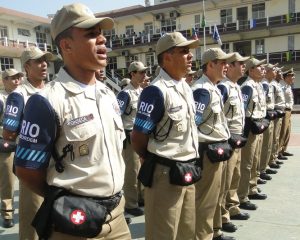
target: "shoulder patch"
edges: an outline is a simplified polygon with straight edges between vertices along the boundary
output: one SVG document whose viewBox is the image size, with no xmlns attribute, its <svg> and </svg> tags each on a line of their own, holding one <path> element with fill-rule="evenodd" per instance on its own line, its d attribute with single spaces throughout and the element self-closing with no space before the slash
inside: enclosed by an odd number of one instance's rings
<svg viewBox="0 0 300 240">
<path fill-rule="evenodd" d="M 201 124 L 203 120 L 203 113 L 204 111 L 207 107 L 210 102 L 210 95 L 209 91 L 203 88 L 199 88 L 193 91 L 194 102 L 195 101 L 196 114 L 195 118 L 196 124 L 197 125 Z"/>
<path fill-rule="evenodd" d="M 28 100 L 24 112 L 24 116 L 20 130 L 19 141 L 15 156 L 15 165 L 27 168 L 31 168 L 36 169 L 40 168 L 47 167 L 50 159 L 53 147 L 54 142 L 56 137 L 57 127 L 58 121 L 54 110 L 50 104 L 47 99 L 38 94 L 33 94 Z"/>
<path fill-rule="evenodd" d="M 4 111 L 3 124 L 3 128 L 13 132 L 18 132 L 23 115 L 24 105 L 25 105 L 24 101 L 24 97 L 19 93 L 15 92 L 12 92 L 8 97 L 6 103 L 6 107 Z"/>
<path fill-rule="evenodd" d="M 117 95 L 117 99 L 118 103 L 121 113 L 121 115 L 124 113 L 130 101 L 130 97 L 128 93 L 124 91 L 122 91 Z"/>
<path fill-rule="evenodd" d="M 134 124 L 134 129 L 141 132 L 148 134 L 152 132 L 158 122 L 160 121 L 164 114 L 165 109 L 164 104 L 164 99 L 163 95 L 161 91 L 158 87 L 151 85 L 144 89 L 141 94 L 139 99 L 136 118 Z"/>
<path fill-rule="evenodd" d="M 217 86 L 221 93 L 222 97 L 223 104 L 224 103 L 227 101 L 229 93 L 228 94 L 228 90 L 227 87 L 223 84 L 218 84 Z"/>
</svg>

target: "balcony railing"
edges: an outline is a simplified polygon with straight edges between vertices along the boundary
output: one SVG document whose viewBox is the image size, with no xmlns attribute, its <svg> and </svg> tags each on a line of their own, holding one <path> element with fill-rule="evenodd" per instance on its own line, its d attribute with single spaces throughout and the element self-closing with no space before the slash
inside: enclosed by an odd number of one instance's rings
<svg viewBox="0 0 300 240">
<path fill-rule="evenodd" d="M 261 28 L 270 27 L 276 27 L 288 24 L 295 24 L 300 23 L 300 12 L 296 13 L 293 13 L 271 17 L 267 17 L 259 19 L 241 20 L 237 20 L 236 22 L 217 25 L 218 31 L 223 34 L 227 34 L 239 31 L 249 31 Z M 122 35 L 122 37 L 114 36 L 106 36 L 108 40 L 107 44 L 110 48 L 114 49 L 118 48 L 131 47 L 138 45 L 143 45 L 151 43 L 155 43 L 166 31 L 162 31 L 158 34 L 150 34 L 140 33 L 137 35 L 130 36 Z M 204 34 L 204 29 L 207 36 L 213 32 L 213 26 L 208 26 L 204 28 L 195 28 L 194 31 L 198 37 L 202 38 Z M 185 37 L 189 39 L 193 37 L 193 29 L 187 29 L 180 31 Z"/>
<path fill-rule="evenodd" d="M 32 46 L 38 47 L 43 51 L 47 51 L 52 52 L 53 50 L 52 46 L 50 44 L 44 43 L 39 43 L 35 42 L 35 43 L 27 41 L 23 41 L 8 39 L 7 37 L 4 37 L 0 38 L 0 45 L 5 47 L 18 48 L 24 49 L 30 47 L 34 47 Z"/>
<path fill-rule="evenodd" d="M 290 51 L 276 52 L 260 54 L 255 55 L 256 58 L 262 60 L 262 59 L 266 59 L 271 63 L 281 63 L 296 62 L 300 62 L 300 50 L 294 50 Z"/>
</svg>

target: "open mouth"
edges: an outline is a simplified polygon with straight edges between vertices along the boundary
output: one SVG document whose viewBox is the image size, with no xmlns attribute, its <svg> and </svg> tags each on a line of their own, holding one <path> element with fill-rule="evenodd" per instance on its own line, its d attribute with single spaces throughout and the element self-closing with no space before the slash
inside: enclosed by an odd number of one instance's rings
<svg viewBox="0 0 300 240">
<path fill-rule="evenodd" d="M 107 51 L 105 47 L 101 47 L 97 48 L 97 54 L 100 58 L 105 59 L 107 58 Z"/>
</svg>

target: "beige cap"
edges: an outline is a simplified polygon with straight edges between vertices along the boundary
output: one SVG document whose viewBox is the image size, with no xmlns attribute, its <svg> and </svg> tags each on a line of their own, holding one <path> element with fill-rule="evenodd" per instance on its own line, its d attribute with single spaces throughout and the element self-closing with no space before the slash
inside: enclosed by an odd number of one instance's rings
<svg viewBox="0 0 300 240">
<path fill-rule="evenodd" d="M 233 56 L 233 53 L 227 54 L 220 48 L 208 48 L 202 55 L 202 65 L 206 64 L 210 61 L 219 60 L 226 60 Z"/>
<path fill-rule="evenodd" d="M 237 62 L 235 61 L 240 62 L 244 62 L 248 60 L 249 59 L 251 58 L 249 57 L 242 57 L 238 52 L 234 52 L 232 56 L 233 57 L 231 57 L 225 61 L 227 61 L 227 63 Z"/>
<path fill-rule="evenodd" d="M 119 85 L 121 86 L 119 87 L 122 87 L 127 85 L 132 81 L 128 78 L 123 78 L 125 79 L 122 79 Z"/>
<path fill-rule="evenodd" d="M 171 33 L 167 33 L 160 38 L 157 43 L 156 48 L 156 54 L 157 56 L 162 53 L 173 47 L 184 47 L 186 46 L 190 48 L 191 49 L 196 48 L 200 45 L 200 41 L 198 40 L 188 40 L 179 32 L 173 32 Z"/>
<path fill-rule="evenodd" d="M 103 18 L 96 18 L 91 10 L 86 6 L 80 3 L 75 3 L 68 5 L 64 6 L 59 10 L 56 13 L 54 17 L 51 22 L 51 35 L 54 40 L 60 33 L 69 28 L 73 26 L 75 27 L 87 29 L 99 24 L 100 28 L 106 30 L 113 28 L 114 22 L 112 19 L 107 17 Z"/>
<path fill-rule="evenodd" d="M 266 63 L 266 59 L 260 60 L 259 60 L 255 58 L 250 58 L 250 59 L 246 61 L 245 72 L 247 72 L 250 68 L 262 65 L 262 64 Z"/>
<path fill-rule="evenodd" d="M 295 73 L 293 69 L 294 68 L 292 68 L 288 69 L 288 70 L 283 72 L 282 75 L 283 73 L 283 77 L 285 77 L 289 75 L 295 75 Z"/>
<path fill-rule="evenodd" d="M 277 67 L 278 63 L 274 64 L 267 63 L 269 64 L 265 64 L 264 66 L 267 71 L 269 70 L 273 70 L 277 71 L 276 65 Z"/>
<path fill-rule="evenodd" d="M 56 58 L 53 54 L 49 52 L 45 52 L 41 51 L 38 47 L 32 47 L 24 50 L 21 56 L 21 62 L 22 66 L 29 60 L 34 59 L 32 60 L 38 59 L 44 56 L 46 57 L 47 61 L 54 61 Z"/>
<path fill-rule="evenodd" d="M 24 75 L 22 72 L 18 72 L 16 69 L 10 68 L 12 69 L 7 69 L 2 72 L 2 79 L 6 79 L 5 78 L 13 76 L 18 75 L 21 77 L 25 76 Z"/>
<path fill-rule="evenodd" d="M 134 61 L 134 63 L 133 61 L 130 65 L 129 64 L 128 73 L 135 72 L 135 71 L 140 72 L 144 71 L 148 69 L 148 67 L 145 67 L 143 63 L 141 62 Z"/>
</svg>

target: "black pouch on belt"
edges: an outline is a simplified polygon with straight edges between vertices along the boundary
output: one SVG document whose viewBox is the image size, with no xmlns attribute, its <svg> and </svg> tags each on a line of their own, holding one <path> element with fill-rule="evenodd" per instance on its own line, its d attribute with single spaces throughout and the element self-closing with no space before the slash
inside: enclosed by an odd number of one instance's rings
<svg viewBox="0 0 300 240">
<path fill-rule="evenodd" d="M 141 166 L 140 171 L 139 169 L 138 177 L 137 177 L 140 182 L 146 187 L 150 187 L 152 186 L 153 176 L 156 164 L 156 163 L 154 160 L 154 159 L 146 157 L 146 158 Z"/>
<path fill-rule="evenodd" d="M 233 152 L 233 150 L 231 146 L 228 142 L 229 141 L 225 141 L 221 142 L 211 143 L 207 145 L 207 155 L 211 162 L 213 163 L 225 161 L 229 160 Z"/>
</svg>

